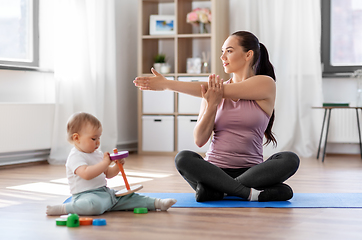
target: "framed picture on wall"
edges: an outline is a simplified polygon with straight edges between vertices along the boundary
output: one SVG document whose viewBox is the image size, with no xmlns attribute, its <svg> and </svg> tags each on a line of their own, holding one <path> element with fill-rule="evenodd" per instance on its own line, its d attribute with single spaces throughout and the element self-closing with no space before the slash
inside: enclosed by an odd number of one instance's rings
<svg viewBox="0 0 362 240">
<path fill-rule="evenodd" d="M 165 35 L 174 34 L 175 32 L 175 16 L 171 15 L 151 15 L 150 18 L 150 35 Z"/>
</svg>

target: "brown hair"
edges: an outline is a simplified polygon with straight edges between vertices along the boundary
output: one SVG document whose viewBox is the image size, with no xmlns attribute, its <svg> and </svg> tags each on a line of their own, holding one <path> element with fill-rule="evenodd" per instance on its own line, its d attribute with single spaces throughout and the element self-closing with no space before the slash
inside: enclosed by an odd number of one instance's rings
<svg viewBox="0 0 362 240">
<path fill-rule="evenodd" d="M 90 123 L 95 129 L 100 129 L 98 128 L 102 127 L 101 122 L 94 116 L 88 113 L 83 112 L 79 112 L 72 115 L 68 121 L 67 126 L 67 140 L 71 143 L 73 143 L 73 134 L 75 133 L 79 133 L 86 123 Z"/>
<path fill-rule="evenodd" d="M 276 81 L 273 65 L 270 63 L 269 58 L 268 52 L 266 48 L 263 44 L 259 42 L 258 38 L 253 34 L 249 32 L 245 31 L 237 31 L 231 35 L 238 37 L 239 41 L 239 45 L 244 48 L 245 52 L 252 50 L 254 53 L 254 58 L 252 63 L 252 67 L 254 70 L 256 75 L 266 75 L 272 77 Z M 266 140 L 265 145 L 267 145 L 271 142 L 273 142 L 273 145 L 276 146 L 277 142 L 272 132 L 272 128 L 275 118 L 274 109 L 270 118 L 268 125 L 264 133 Z"/>
</svg>

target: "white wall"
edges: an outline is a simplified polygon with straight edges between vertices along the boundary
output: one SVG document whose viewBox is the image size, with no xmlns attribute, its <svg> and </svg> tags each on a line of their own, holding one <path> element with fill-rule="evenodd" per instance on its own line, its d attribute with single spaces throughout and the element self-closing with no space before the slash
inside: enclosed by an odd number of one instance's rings
<svg viewBox="0 0 362 240">
<path fill-rule="evenodd" d="M 137 73 L 137 25 L 138 1 L 116 0 L 116 5 L 117 51 L 117 83 L 118 123 L 118 144 L 128 144 L 137 142 L 137 91 L 132 82 Z M 39 0 L 40 14 L 39 19 L 40 71 L 32 71 L 0 70 L 0 103 L 54 103 L 55 99 L 55 81 L 53 72 L 53 30 L 53 11 L 53 1 L 49 0 Z M 2 126 L 8 128 L 16 128 L 16 126 Z"/>
<path fill-rule="evenodd" d="M 4 70 L 0 70 L 0 102 L 5 103 L 54 103 L 54 81 L 53 74 L 45 72 L 25 71 Z"/>
<path fill-rule="evenodd" d="M 134 86 L 133 81 L 137 74 L 137 35 L 138 1 L 120 0 L 116 0 L 116 25 L 117 33 L 116 31 L 117 67 L 117 86 L 118 120 L 118 144 L 123 145 L 131 144 L 137 142 L 137 93 L 138 89 Z"/>
</svg>

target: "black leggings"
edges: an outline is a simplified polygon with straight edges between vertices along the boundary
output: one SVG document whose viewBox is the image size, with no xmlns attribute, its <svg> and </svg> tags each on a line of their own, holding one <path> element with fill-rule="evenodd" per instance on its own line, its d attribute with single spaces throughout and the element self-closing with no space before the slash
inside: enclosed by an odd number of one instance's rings
<svg viewBox="0 0 362 240">
<path fill-rule="evenodd" d="M 281 152 L 273 155 L 263 162 L 250 168 L 230 169 L 222 169 L 206 161 L 198 154 L 194 152 L 185 150 L 178 153 L 175 158 L 176 168 L 182 176 L 191 186 L 195 191 L 196 189 L 197 183 L 201 183 L 216 191 L 225 193 L 229 195 L 241 197 L 247 199 L 250 194 L 250 188 L 261 190 L 283 182 L 292 176 L 297 170 L 299 166 L 299 159 L 297 155 L 292 152 Z"/>
</svg>

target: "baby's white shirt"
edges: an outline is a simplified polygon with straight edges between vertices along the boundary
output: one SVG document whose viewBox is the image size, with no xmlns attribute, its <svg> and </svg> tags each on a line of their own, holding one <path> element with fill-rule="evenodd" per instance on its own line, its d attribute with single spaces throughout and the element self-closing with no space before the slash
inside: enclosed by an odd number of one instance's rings
<svg viewBox="0 0 362 240">
<path fill-rule="evenodd" d="M 79 167 L 85 165 L 91 166 L 97 164 L 103 160 L 103 153 L 98 149 L 92 153 L 85 153 L 78 150 L 74 147 L 71 151 L 67 159 L 66 164 L 66 172 L 70 189 L 71 194 L 74 194 L 82 192 L 99 188 L 107 185 L 106 177 L 104 173 L 102 173 L 98 176 L 90 180 L 86 180 L 75 174 L 75 170 Z"/>
</svg>

